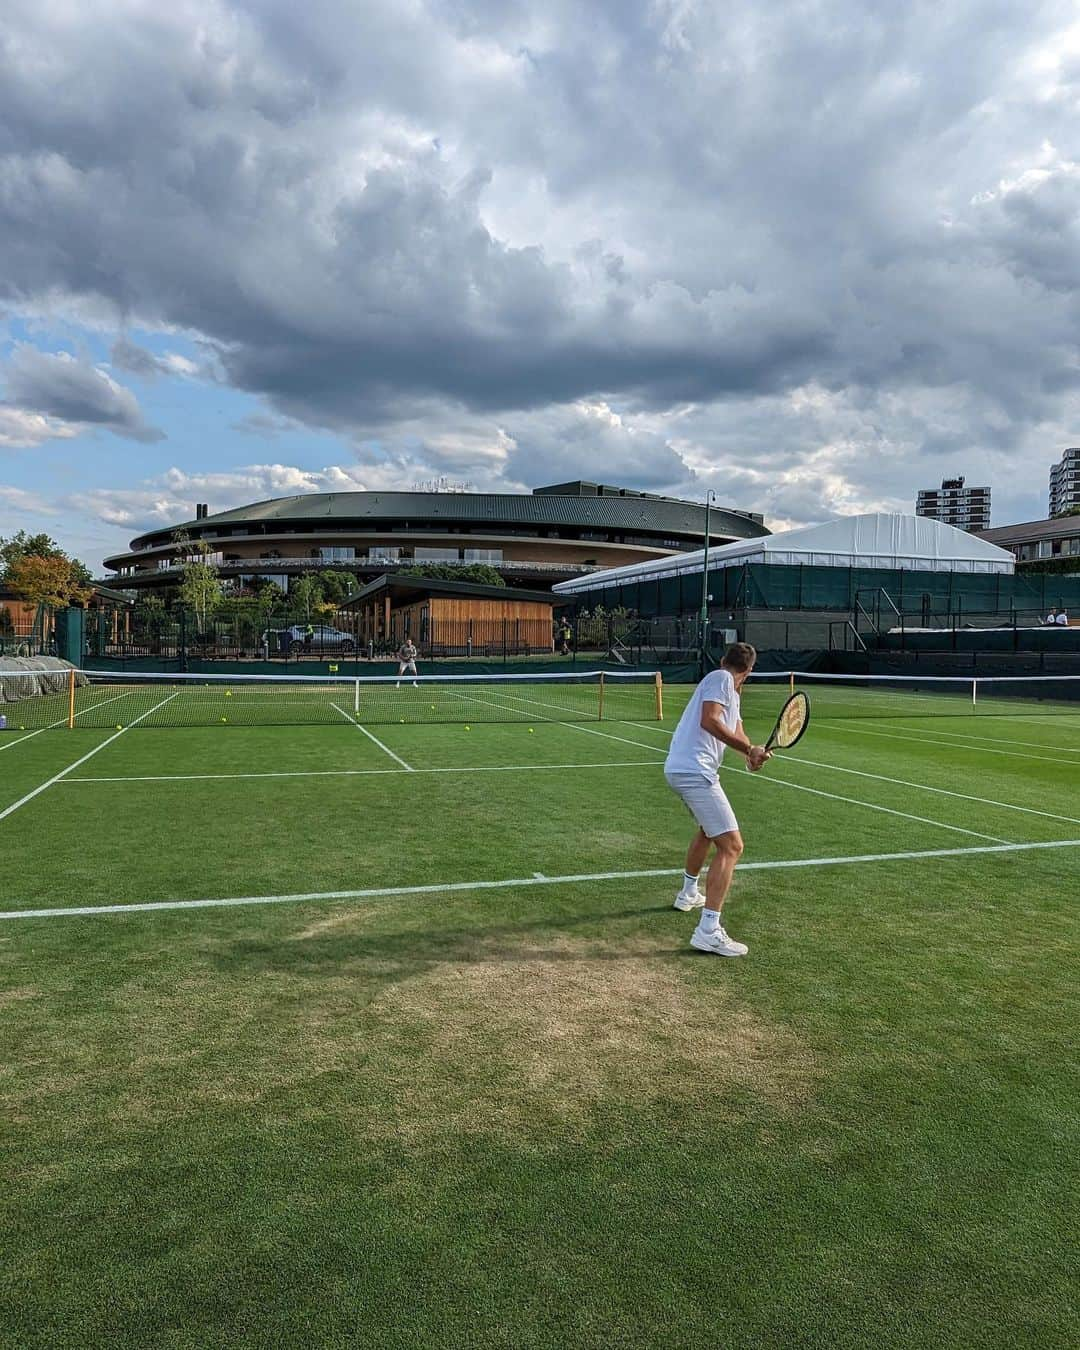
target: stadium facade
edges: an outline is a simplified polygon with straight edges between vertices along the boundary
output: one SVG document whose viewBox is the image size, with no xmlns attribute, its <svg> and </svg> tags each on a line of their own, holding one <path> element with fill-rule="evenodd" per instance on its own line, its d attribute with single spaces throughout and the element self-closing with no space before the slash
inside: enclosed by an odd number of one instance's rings
<svg viewBox="0 0 1080 1350">
<path fill-rule="evenodd" d="M 287 590 L 290 579 L 325 569 L 345 571 L 364 581 L 419 563 L 461 565 L 480 562 L 494 567 L 510 586 L 547 589 L 555 582 L 597 571 L 698 550 L 705 542 L 706 514 L 703 504 L 596 483 L 577 481 L 536 488 L 531 493 L 495 494 L 464 492 L 355 492 L 299 495 L 268 500 L 212 515 L 200 504 L 195 518 L 137 536 L 127 552 L 105 559 L 110 584 L 143 592 L 177 584 L 192 542 L 200 546 L 225 580 L 239 587 L 267 577 Z M 708 519 L 711 546 L 770 534 L 759 514 L 714 506 Z"/>
</svg>

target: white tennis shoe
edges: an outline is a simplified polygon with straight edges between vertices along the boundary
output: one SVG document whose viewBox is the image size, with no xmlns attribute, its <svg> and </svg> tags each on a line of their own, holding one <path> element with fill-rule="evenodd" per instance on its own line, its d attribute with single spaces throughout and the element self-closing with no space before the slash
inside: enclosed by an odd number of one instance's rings
<svg viewBox="0 0 1080 1350">
<path fill-rule="evenodd" d="M 690 937 L 690 945 L 695 949 L 706 953 L 729 957 L 743 956 L 748 953 L 748 946 L 729 937 L 722 925 L 710 934 L 704 934 L 699 926 Z"/>
<path fill-rule="evenodd" d="M 688 912 L 696 908 L 704 907 L 706 895 L 696 887 L 693 891 L 680 890 L 673 903 L 673 908 L 682 912 Z"/>
</svg>

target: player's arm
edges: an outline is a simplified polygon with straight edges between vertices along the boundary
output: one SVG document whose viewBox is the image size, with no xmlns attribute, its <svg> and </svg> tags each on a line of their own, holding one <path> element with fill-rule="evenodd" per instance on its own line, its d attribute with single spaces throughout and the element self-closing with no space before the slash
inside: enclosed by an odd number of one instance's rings
<svg viewBox="0 0 1080 1350">
<path fill-rule="evenodd" d="M 748 765 L 755 770 L 764 762 L 767 753 L 762 746 L 754 746 L 744 731 L 741 720 L 735 730 L 730 730 L 724 723 L 722 719 L 723 704 L 713 701 L 703 701 L 700 722 L 701 728 L 747 758 Z"/>
</svg>

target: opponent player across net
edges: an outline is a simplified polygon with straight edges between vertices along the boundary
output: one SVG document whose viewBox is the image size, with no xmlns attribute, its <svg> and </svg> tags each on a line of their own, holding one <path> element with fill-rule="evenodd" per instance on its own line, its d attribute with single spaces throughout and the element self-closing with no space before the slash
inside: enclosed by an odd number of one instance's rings
<svg viewBox="0 0 1080 1350">
<path fill-rule="evenodd" d="M 686 707 L 673 736 L 664 768 L 666 780 L 684 802 L 699 825 L 687 851 L 683 885 L 673 905 L 684 912 L 702 906 L 702 916 L 689 942 L 697 950 L 723 956 L 747 955 L 748 947 L 728 936 L 721 922 L 721 913 L 744 845 L 734 811 L 717 777 L 726 746 L 744 755 L 749 769 L 756 772 L 771 756 L 771 750 L 751 743 L 742 726 L 740 692 L 756 661 L 756 650 L 747 643 L 736 643 L 729 647 L 719 668 L 703 677 Z M 712 848 L 715 852 L 707 874 L 705 895 L 699 891 L 698 877 Z"/>
</svg>

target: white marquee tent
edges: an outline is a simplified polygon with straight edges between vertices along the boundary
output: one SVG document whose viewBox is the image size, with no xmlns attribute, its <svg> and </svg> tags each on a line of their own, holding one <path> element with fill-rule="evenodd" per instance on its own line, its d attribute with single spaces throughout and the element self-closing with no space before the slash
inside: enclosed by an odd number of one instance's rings
<svg viewBox="0 0 1080 1350">
<path fill-rule="evenodd" d="M 963 531 L 928 518 L 911 515 L 874 513 L 847 517 L 768 536 L 738 541 L 709 550 L 709 571 L 749 563 L 900 569 L 921 571 L 1013 574 L 1015 561 L 1011 553 Z M 557 584 L 552 588 L 558 594 L 573 594 L 613 584 L 700 572 L 704 561 L 703 549 L 594 573 Z"/>
</svg>

